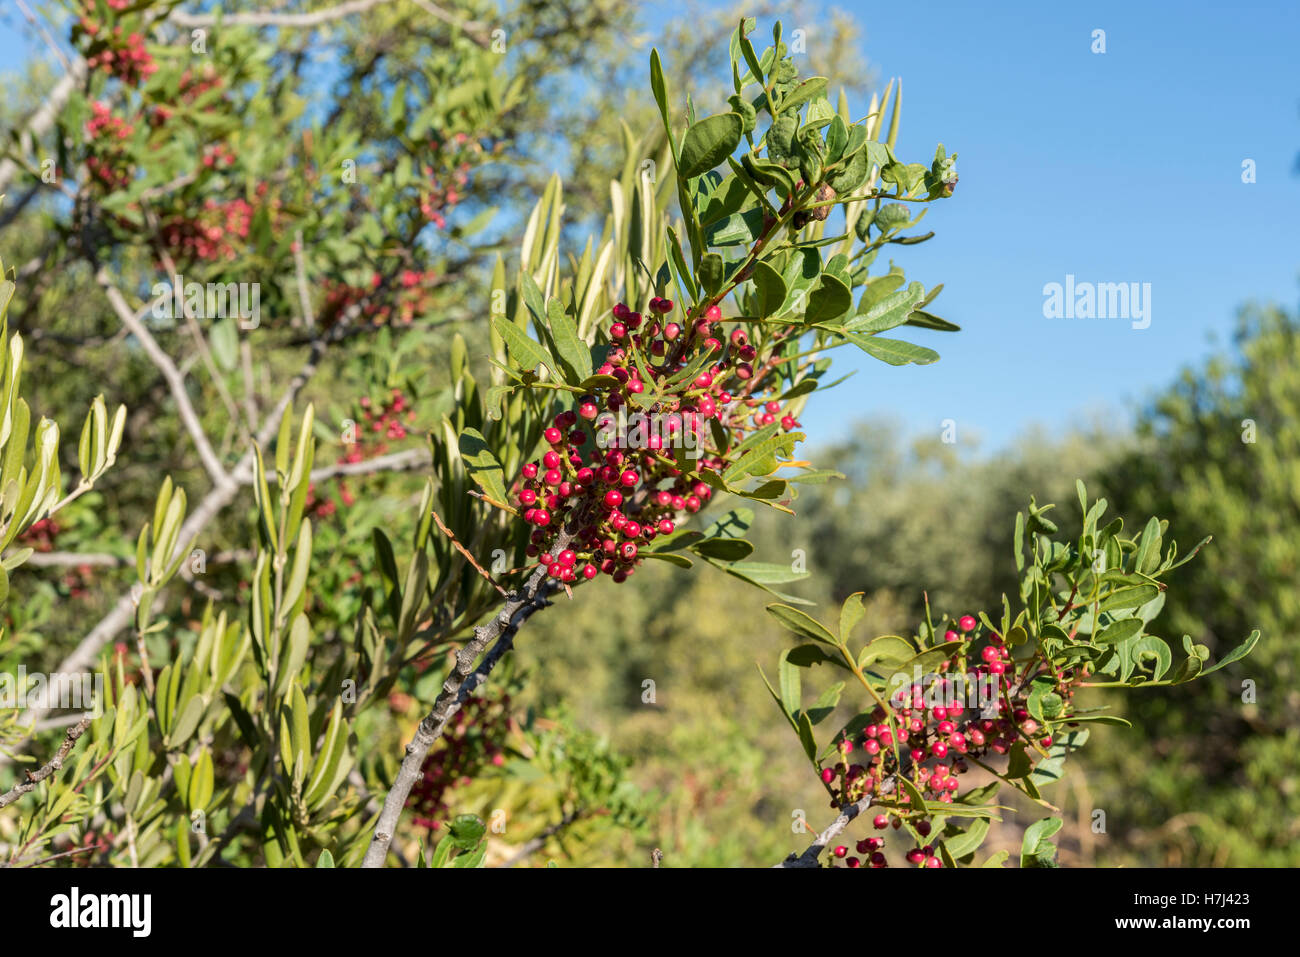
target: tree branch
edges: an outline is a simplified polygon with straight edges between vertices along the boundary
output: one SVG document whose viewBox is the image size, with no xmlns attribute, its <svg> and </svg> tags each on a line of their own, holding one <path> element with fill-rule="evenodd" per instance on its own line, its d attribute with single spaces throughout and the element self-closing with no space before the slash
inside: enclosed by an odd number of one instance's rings
<svg viewBox="0 0 1300 957">
<path fill-rule="evenodd" d="M 163 376 L 176 403 L 181 420 L 194 443 L 204 467 L 216 488 L 235 487 L 232 477 L 226 472 L 210 442 L 186 389 L 184 377 L 170 357 L 158 344 L 141 319 L 151 308 L 147 305 L 139 311 L 132 310 L 121 292 L 114 283 L 106 267 L 101 266 L 95 273 L 95 279 L 104 291 L 120 321 L 138 340 L 150 360 Z"/>
<path fill-rule="evenodd" d="M 870 808 L 876 795 L 886 795 L 893 792 L 896 786 L 897 772 L 885 778 L 876 791 L 868 794 L 854 803 L 841 808 L 839 816 L 817 836 L 813 843 L 801 854 L 792 853 L 773 868 L 814 868 L 819 866 L 819 858 L 822 852 L 831 841 L 847 828 L 850 823 Z M 901 773 L 907 773 L 911 763 L 910 759 L 906 759 Z"/>
<path fill-rule="evenodd" d="M 26 780 L 0 796 L 0 809 L 13 803 L 27 793 L 35 789 L 40 782 L 62 769 L 63 762 L 78 740 L 90 726 L 91 721 L 90 717 L 83 717 L 76 725 L 68 730 L 64 741 L 49 762 L 36 771 L 26 773 Z"/>
<path fill-rule="evenodd" d="M 219 25 L 236 26 L 313 27 L 363 12 L 393 0 L 348 0 L 333 7 L 305 13 L 243 12 L 226 14 L 218 8 L 215 12 L 194 14 L 181 11 L 172 11 L 170 21 L 184 28 L 205 28 Z"/>
<path fill-rule="evenodd" d="M 443 732 L 447 723 L 473 691 L 486 680 L 498 661 L 512 646 L 514 636 L 523 623 L 537 611 L 547 606 L 550 591 L 545 568 L 539 567 L 505 603 L 498 614 L 488 623 L 475 628 L 473 638 L 458 651 L 455 663 L 430 711 L 420 723 L 408 747 L 398 774 L 387 795 L 362 865 L 365 869 L 382 867 L 407 798 L 419 777 L 429 749 Z M 570 536 L 562 531 L 556 547 L 567 547 Z M 473 665 L 491 642 L 495 642 L 476 670 Z"/>
</svg>

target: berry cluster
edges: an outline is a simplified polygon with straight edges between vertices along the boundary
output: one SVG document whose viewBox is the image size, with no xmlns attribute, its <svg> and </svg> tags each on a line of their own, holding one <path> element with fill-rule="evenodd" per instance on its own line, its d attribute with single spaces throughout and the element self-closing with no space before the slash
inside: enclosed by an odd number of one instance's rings
<svg viewBox="0 0 1300 957">
<path fill-rule="evenodd" d="M 398 441 L 408 437 L 416 417 L 415 410 L 402 390 L 394 388 L 382 403 L 376 404 L 367 395 L 358 400 L 362 410 L 361 420 L 349 442 L 345 442 L 345 452 L 336 460 L 340 464 L 355 464 L 385 453 L 389 449 L 386 440 Z M 337 508 L 335 500 L 317 497 L 315 486 L 310 485 L 304 511 L 312 518 L 325 518 L 336 514 Z M 346 479 L 340 477 L 338 484 L 339 498 L 344 506 L 354 505 L 356 498 Z"/>
<path fill-rule="evenodd" d="M 132 170 L 129 164 L 128 153 L 124 141 L 134 134 L 134 127 L 123 119 L 113 115 L 108 104 L 97 101 L 91 104 L 92 115 L 86 124 L 87 151 L 86 166 L 93 180 L 108 191 L 124 188 L 132 179 Z"/>
<path fill-rule="evenodd" d="M 224 80 L 211 64 L 205 64 L 204 68 L 198 75 L 188 69 L 183 72 L 178 82 L 178 88 L 175 99 L 179 102 L 188 105 L 192 104 L 201 96 L 210 90 L 217 89 L 224 85 Z M 156 103 L 152 108 L 149 121 L 153 127 L 158 128 L 165 124 L 174 114 L 174 109 L 170 106 Z M 203 108 L 203 112 L 214 112 L 215 104 L 210 103 Z"/>
<path fill-rule="evenodd" d="M 18 542 L 24 546 L 43 553 L 53 551 L 56 545 L 56 540 L 61 528 L 54 518 L 46 518 L 37 521 L 30 525 L 18 538 Z"/>
<path fill-rule="evenodd" d="M 457 712 L 425 763 L 422 776 L 412 788 L 407 804 L 412 810 L 414 823 L 432 832 L 438 829 L 450 810 L 449 800 L 451 792 L 472 782 L 488 764 L 499 767 L 505 763 L 501 744 L 510 728 L 510 694 L 503 694 L 496 702 L 483 697 L 470 697 Z"/>
<path fill-rule="evenodd" d="M 483 153 L 483 146 L 463 132 L 456 134 L 447 141 L 435 138 L 431 144 L 435 154 L 437 166 L 426 164 L 423 168 L 423 173 L 428 183 L 422 194 L 420 205 L 423 215 L 439 229 L 446 229 L 446 214 L 462 200 L 468 183 L 470 169 Z"/>
<path fill-rule="evenodd" d="M 73 24 L 72 35 L 74 40 L 83 40 L 87 64 L 90 69 L 97 69 L 116 77 L 129 86 L 139 86 L 159 69 L 145 47 L 142 35 L 136 32 L 125 33 L 123 25 L 117 25 L 109 29 L 94 18 L 95 4 L 90 2 L 86 13 Z M 110 0 L 109 7 L 120 12 L 125 9 L 129 0 Z"/>
<path fill-rule="evenodd" d="M 417 316 L 426 315 L 432 307 L 434 290 L 444 279 L 434 270 L 425 271 L 408 269 L 401 272 L 399 289 L 388 299 L 373 299 L 364 303 L 359 315 L 373 326 L 381 326 L 396 322 L 409 326 Z M 350 306 L 366 299 L 369 289 L 331 280 L 325 283 L 325 296 L 321 311 L 322 323 L 327 326 L 334 324 Z M 374 273 L 371 282 L 372 290 L 382 283 L 381 273 Z"/>
<path fill-rule="evenodd" d="M 234 261 L 239 253 L 239 243 L 247 239 L 255 207 L 242 197 L 223 202 L 209 196 L 196 216 L 176 215 L 162 222 L 159 234 L 159 241 L 177 261 Z M 266 183 L 259 184 L 259 195 L 265 195 Z"/>
<path fill-rule="evenodd" d="M 52 551 L 57 547 L 57 538 L 62 529 L 54 518 L 46 518 L 33 522 L 16 540 L 19 545 L 44 553 Z M 80 598 L 88 594 L 95 568 L 87 563 L 69 567 L 63 573 L 60 579 L 70 598 Z"/>
<path fill-rule="evenodd" d="M 203 150 L 202 159 L 202 165 L 209 169 L 228 169 L 235 163 L 235 155 L 233 150 L 227 145 L 223 143 L 216 143 L 208 146 Z"/>
<path fill-rule="evenodd" d="M 768 368 L 754 370 L 758 352 L 742 326 L 724 333 L 720 308 L 711 304 L 696 318 L 673 319 L 674 302 L 655 296 L 650 302 L 648 318 L 621 303 L 615 306 L 608 332 L 610 347 L 596 374 L 605 383 L 577 399 L 576 408 L 560 412 L 543 434 L 549 447 L 540 460 L 527 463 L 512 492 L 532 530 L 527 550 L 556 580 L 570 582 L 604 573 L 621 583 L 637 568 L 642 550 L 659 536 L 672 534 L 683 515 L 698 512 L 712 495 L 711 486 L 685 476 L 667 446 L 680 442 L 699 451 L 698 468 L 725 469 L 728 454 L 750 429 L 777 423 L 788 432 L 799 424 L 777 401 L 764 402 L 752 395 Z M 648 428 L 619 429 L 619 415 L 642 414 Z M 572 517 L 577 531 L 560 545 L 561 527 Z M 646 407 L 647 388 L 662 386 L 663 397 Z M 590 449 L 588 426 L 599 440 Z M 690 366 L 697 374 L 681 376 Z"/>
<path fill-rule="evenodd" d="M 952 803 L 960 786 L 959 777 L 970 769 L 966 757 L 983 758 L 991 752 L 1006 755 L 1018 740 L 1043 753 L 1053 740 L 1024 707 L 1026 676 L 1017 677 L 1009 651 L 1000 635 L 991 632 L 972 667 L 958 654 L 938 666 L 939 675 L 900 688 L 890 697 L 888 710 L 877 705 L 870 716 L 871 722 L 859 734 L 839 740 L 839 762 L 821 769 L 822 782 L 833 792 L 832 807 L 856 802 L 869 795 L 892 798 L 902 805 L 911 804 L 907 791 L 892 787 L 895 774 L 903 774 L 927 802 Z M 926 811 L 915 812 L 904 807 L 874 816 L 874 828 L 902 828 L 905 818 L 923 839 L 932 829 Z M 945 634 L 945 641 L 975 641 L 978 637 L 979 622 L 970 615 L 961 617 Z M 931 845 L 912 847 L 905 856 L 910 863 L 927 867 L 943 866 Z M 1063 700 L 1072 696 L 1071 672 L 1059 672 L 1055 675 Z M 887 866 L 877 845 L 868 859 L 872 866 Z M 849 757 L 859 749 L 866 756 L 859 762 Z M 844 858 L 848 848 L 835 848 L 835 857 Z M 950 676 L 955 670 L 961 673 L 960 682 Z"/>
</svg>

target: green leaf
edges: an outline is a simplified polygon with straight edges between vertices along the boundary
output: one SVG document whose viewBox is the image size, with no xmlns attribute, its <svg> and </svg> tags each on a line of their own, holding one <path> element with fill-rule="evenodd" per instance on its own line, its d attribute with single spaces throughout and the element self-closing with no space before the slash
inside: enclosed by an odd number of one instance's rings
<svg viewBox="0 0 1300 957">
<path fill-rule="evenodd" d="M 238 336 L 234 318 L 225 318 L 217 321 L 212 327 L 209 338 L 212 354 L 218 365 L 226 371 L 234 370 L 238 361 Z"/>
<path fill-rule="evenodd" d="M 903 341 L 858 335 L 854 333 L 845 333 L 846 338 L 868 354 L 891 365 L 899 366 L 911 363 L 922 365 L 933 363 L 939 359 L 939 354 L 931 349 Z"/>
<path fill-rule="evenodd" d="M 753 552 L 753 545 L 746 540 L 729 538 L 707 538 L 689 547 L 694 551 L 702 556 L 713 558 L 723 561 L 740 561 Z"/>
<path fill-rule="evenodd" d="M 670 122 L 669 101 L 666 82 L 657 49 L 652 49 L 650 57 L 650 70 L 652 91 L 660 112 L 666 135 L 672 148 L 674 155 L 676 155 L 676 145 L 674 141 Z"/>
<path fill-rule="evenodd" d="M 542 345 L 530 337 L 514 323 L 496 316 L 491 316 L 490 321 L 492 326 L 506 343 L 510 358 L 526 371 L 535 371 L 538 365 L 544 366 L 557 378 L 563 378 L 559 375 L 556 362 Z"/>
<path fill-rule="evenodd" d="M 1095 638 L 1095 643 L 1100 645 L 1113 644 L 1126 640 L 1140 633 L 1145 623 L 1139 618 L 1132 618 L 1116 621 L 1104 628 Z"/>
<path fill-rule="evenodd" d="M 750 581 L 763 584 L 781 584 L 804 579 L 810 575 L 808 571 L 795 571 L 790 564 L 745 561 L 732 564 L 728 567 L 728 571 L 742 575 Z"/>
<path fill-rule="evenodd" d="M 690 559 L 678 554 L 667 552 L 642 551 L 637 553 L 639 557 L 649 558 L 667 562 L 681 568 L 690 568 L 693 564 Z"/>
<path fill-rule="evenodd" d="M 1160 681 L 1172 666 L 1172 653 L 1167 643 L 1159 637 L 1148 635 L 1132 644 L 1128 651 L 1131 658 L 1138 668 L 1151 671 L 1151 681 Z M 1152 658 L 1149 669 L 1146 663 Z"/>
<path fill-rule="evenodd" d="M 923 310 L 914 310 L 909 314 L 905 324 L 911 326 L 947 332 L 961 331 L 961 326 Z"/>
<path fill-rule="evenodd" d="M 807 323 L 819 323 L 833 321 L 846 313 L 852 306 L 852 293 L 848 286 L 836 277 L 829 275 L 823 275 L 819 284 L 808 296 L 804 318 Z"/>
<path fill-rule="evenodd" d="M 871 335 L 903 325 L 914 307 L 924 295 L 924 286 L 919 282 L 913 282 L 906 288 L 869 302 L 868 298 L 876 289 L 879 284 L 874 284 L 862 297 L 857 314 L 844 323 L 845 330 Z"/>
<path fill-rule="evenodd" d="M 504 483 L 504 475 L 503 468 L 481 433 L 474 429 L 466 428 L 459 437 L 458 445 L 470 476 L 483 490 L 488 496 L 498 503 L 505 504 L 507 495 Z"/>
<path fill-rule="evenodd" d="M 825 690 L 818 698 L 814 705 L 805 711 L 813 727 L 833 713 L 838 704 L 842 693 L 845 687 L 845 681 L 840 681 Z M 804 647 L 818 647 L 816 646 L 800 646 Z"/>
<path fill-rule="evenodd" d="M 551 334 L 568 382 L 575 385 L 580 384 L 591 376 L 594 371 L 589 347 L 579 336 L 575 320 L 567 314 L 559 300 L 552 298 L 547 304 L 547 313 Z"/>
<path fill-rule="evenodd" d="M 780 654 L 778 674 L 782 706 L 790 717 L 797 720 L 797 716 L 801 708 L 801 681 L 799 666 L 788 660 L 792 649 L 786 649 Z"/>
<path fill-rule="evenodd" d="M 1069 722 L 1083 722 L 1128 727 L 1132 727 L 1132 723 L 1123 718 L 1112 715 L 1097 714 L 1093 715 L 1069 715 L 1061 720 Z"/>
<path fill-rule="evenodd" d="M 1115 590 L 1098 603 L 1098 612 L 1105 612 L 1117 609 L 1135 609 L 1154 599 L 1161 592 L 1156 585 L 1140 585 Z"/>
<path fill-rule="evenodd" d="M 1148 522 L 1141 537 L 1137 553 L 1134 562 L 1134 570 L 1139 573 L 1148 574 L 1155 571 L 1160 561 L 1162 538 L 1159 518 L 1151 517 Z"/>
<path fill-rule="evenodd" d="M 456 816 L 449 825 L 448 835 L 444 840 L 450 841 L 453 847 L 466 851 L 473 849 L 484 836 L 486 832 L 486 826 L 482 820 L 473 814 L 462 814 Z"/>
<path fill-rule="evenodd" d="M 784 281 L 779 273 L 766 262 L 760 261 L 755 265 L 752 278 L 755 287 L 754 308 L 755 315 L 760 318 L 766 318 L 777 315 L 785 301 L 788 292 Z"/>
<path fill-rule="evenodd" d="M 766 606 L 766 611 L 788 630 L 807 638 L 834 646 L 838 644 L 834 635 L 819 622 L 804 612 L 784 604 L 776 603 Z"/>
<path fill-rule="evenodd" d="M 820 76 L 813 76 L 802 81 L 785 97 L 781 99 L 778 105 L 779 112 L 784 113 L 798 108 L 817 97 L 821 96 L 826 92 L 828 84 L 828 78 Z"/>
<path fill-rule="evenodd" d="M 1212 666 L 1200 672 L 1201 676 L 1207 675 L 1219 670 L 1227 665 L 1243 658 L 1250 654 L 1260 639 L 1260 632 L 1256 629 L 1246 640 L 1231 651 Z"/>
<path fill-rule="evenodd" d="M 686 179 L 703 174 L 723 163 L 739 144 L 743 134 L 743 118 L 733 111 L 708 117 L 687 128 L 680 152 L 679 175 Z"/>
<path fill-rule="evenodd" d="M 877 661 L 887 664 L 899 664 L 910 660 L 915 654 L 915 650 L 911 643 L 899 636 L 886 635 L 877 637 L 864 646 L 858 657 L 859 668 L 865 668 Z"/>
<path fill-rule="evenodd" d="M 846 643 L 852 631 L 865 615 L 865 608 L 863 604 L 863 592 L 856 592 L 848 597 L 841 606 L 839 625 L 839 635 L 841 644 Z"/>
<path fill-rule="evenodd" d="M 713 295 L 721 288 L 725 278 L 725 264 L 721 254 L 710 252 L 704 255 L 701 259 L 698 275 L 701 286 L 706 294 Z"/>
<path fill-rule="evenodd" d="M 1060 818 L 1050 817 L 1036 822 L 1027 828 L 1023 837 L 1021 853 L 1021 867 L 1055 867 L 1056 848 L 1049 839 L 1061 829 L 1063 822 Z"/>
</svg>

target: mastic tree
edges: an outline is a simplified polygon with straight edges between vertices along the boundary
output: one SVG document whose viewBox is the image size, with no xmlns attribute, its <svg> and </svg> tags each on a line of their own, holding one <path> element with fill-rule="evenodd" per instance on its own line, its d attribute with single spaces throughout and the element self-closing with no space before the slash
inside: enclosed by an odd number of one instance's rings
<svg viewBox="0 0 1300 957">
<path fill-rule="evenodd" d="M 507 864 L 564 832 L 594 843 L 645 830 L 645 799 L 628 786 L 626 762 L 556 708 L 546 715 L 512 709 L 521 681 L 507 657 L 530 619 L 576 588 L 635 590 L 644 561 L 713 568 L 773 599 L 767 610 L 801 639 L 779 662 L 777 699 L 838 816 L 792 864 L 809 865 L 863 811 L 917 839 L 896 861 L 949 866 L 973 858 L 1003 781 L 1036 802 L 1096 716 L 1073 706 L 1077 685 L 1164 686 L 1209 670 L 1207 650 L 1186 638 L 1176 667 L 1170 643 L 1148 632 L 1179 557 L 1158 519 L 1130 538 L 1080 491 L 1082 535 L 1058 542 L 1046 508 L 1031 504 L 1015 535 L 1021 610 L 924 622 L 912 639 L 883 635 L 855 654 L 847 644 L 862 607 L 854 595 L 829 629 L 780 590 L 808 572 L 750 558 L 753 508 L 798 522 L 799 489 L 845 479 L 800 457 L 802 409 L 833 384 L 831 351 L 848 345 L 887 365 L 932 364 L 939 354 L 898 331 L 957 332 L 931 308 L 939 291 L 876 261 L 881 251 L 929 240 L 916 226 L 957 188 L 956 157 L 939 144 L 928 164 L 898 158 L 901 85 L 855 112 L 823 75 L 802 77 L 777 25 L 761 54 L 743 18 L 729 38 L 725 89 L 683 96 L 651 53 L 649 86 L 659 125 L 623 134 L 626 152 L 600 235 L 568 248 L 563 182 L 555 176 L 520 229 L 516 246 L 480 278 L 425 232 L 459 243 L 484 224 L 455 214 L 478 167 L 505 152 L 509 116 L 529 87 L 494 61 L 490 25 L 468 16 L 439 16 L 450 42 L 417 34 L 394 70 L 376 45 L 321 109 L 287 97 L 310 46 L 251 42 L 259 30 L 333 25 L 341 7 L 301 14 L 185 15 L 168 5 L 108 3 L 76 20 L 71 80 L 44 131 L 57 126 L 55 248 L 79 268 L 69 280 L 22 268 L 46 306 L 93 283 L 177 410 L 169 442 L 187 438 L 210 490 L 193 505 L 172 477 L 156 478 L 134 548 L 119 556 L 136 580 L 56 670 L 105 675 L 104 707 L 57 738 L 48 702 L 29 703 L 8 734 L 9 751 L 38 767 L 0 799 L 18 810 L 0 830 L 10 861 L 147 865 L 247 864 L 477 866 L 488 861 L 490 834 L 511 834 Z M 357 374 L 356 363 L 330 364 L 341 343 L 381 370 L 353 418 L 322 425 L 307 386 L 320 371 Z M 227 293 L 256 276 L 269 276 L 259 314 L 211 314 L 212 285 Z M 360 501 L 346 485 L 326 499 L 318 482 L 388 471 L 422 471 Z M 852 705 L 836 683 L 804 709 L 800 671 L 825 665 L 857 681 Z M 951 698 L 953 678 L 970 673 L 991 697 L 969 716 Z M 1051 863 L 1051 819 L 1027 832 L 1022 864 Z M 204 537 L 216 512 L 238 506 L 245 524 L 218 543 Z M 874 835 L 851 861 L 881 866 L 890 858 Z M 849 720 L 819 747 L 815 727 L 843 706 Z M 97 423 L 82 459 L 111 464 Z M 961 789 L 967 762 L 982 764 L 994 783 Z M 31 139 L 19 138 L 18 164 L 39 180 Z M 206 573 L 217 544 L 234 553 L 220 577 Z M 198 403 L 187 379 L 201 365 L 212 390 Z M 425 431 L 429 452 L 386 448 Z M 324 442 L 339 448 L 334 465 L 316 461 Z M 158 338 L 193 350 L 180 364 Z M 1212 667 L 1249 652 L 1255 635 Z M 180 275 L 206 283 L 192 297 Z"/>
</svg>

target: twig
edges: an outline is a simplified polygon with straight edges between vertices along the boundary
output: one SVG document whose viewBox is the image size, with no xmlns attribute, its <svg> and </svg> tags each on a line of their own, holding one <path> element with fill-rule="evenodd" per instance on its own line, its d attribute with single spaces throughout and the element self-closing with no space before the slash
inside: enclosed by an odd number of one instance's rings
<svg viewBox="0 0 1300 957">
<path fill-rule="evenodd" d="M 301 229 L 296 231 L 293 249 L 297 287 L 303 319 L 306 327 L 310 331 L 314 331 L 315 325 L 315 318 L 311 305 L 307 284 L 305 258 L 303 252 L 303 235 Z"/>
<path fill-rule="evenodd" d="M 67 732 L 64 741 L 49 762 L 34 772 L 27 772 L 25 781 L 17 785 L 0 797 L 0 809 L 13 803 L 36 787 L 40 782 L 62 769 L 63 762 L 78 740 L 90 726 L 91 721 L 90 717 L 84 717 Z"/>
<path fill-rule="evenodd" d="M 491 574 L 478 563 L 474 557 L 460 542 L 455 535 L 444 523 L 436 510 L 431 508 L 430 512 L 435 523 L 452 544 L 462 555 L 470 565 L 504 597 L 509 598 L 509 593 L 492 578 Z"/>
<path fill-rule="evenodd" d="M 358 13 L 364 12 L 376 6 L 391 2 L 391 0 L 348 0 L 335 6 L 308 13 L 244 12 L 226 14 L 218 8 L 215 12 L 199 14 L 175 11 L 170 16 L 171 21 L 184 28 L 209 27 L 219 24 L 230 26 L 314 27 Z"/>
<path fill-rule="evenodd" d="M 341 476 L 367 475 L 382 472 L 398 472 L 419 469 L 431 463 L 430 453 L 423 449 L 414 449 L 385 455 L 353 463 L 339 463 L 314 469 L 311 473 L 311 482 L 319 482 Z"/>
<path fill-rule="evenodd" d="M 15 0 L 16 5 L 25 17 L 40 34 L 48 46 L 70 74 L 73 67 L 61 48 L 57 45 L 44 24 L 39 21 L 24 0 Z"/>
<path fill-rule="evenodd" d="M 306 13 L 245 12 L 224 14 L 219 11 L 199 14 L 174 11 L 170 17 L 171 21 L 185 28 L 210 27 L 219 23 L 229 26 L 254 26 L 258 27 L 311 28 L 367 11 L 372 8 L 388 3 L 392 0 L 349 0 L 336 6 Z M 478 45 L 486 49 L 490 47 L 490 41 L 485 31 L 487 26 L 479 21 L 465 20 L 428 0 L 412 0 L 420 9 L 437 19 L 460 30 Z"/>
<path fill-rule="evenodd" d="M 548 839 L 567 828 L 581 817 L 581 812 L 575 809 L 568 812 L 558 821 L 548 826 L 541 832 L 520 846 L 518 850 L 498 867 L 510 868 L 535 853 L 543 847 Z"/>
<path fill-rule="evenodd" d="M 36 867 L 64 858 L 101 849 L 100 845 L 94 844 L 79 847 L 38 859 L 26 858 L 8 862 L 0 863 L 0 868 L 12 868 L 20 866 L 24 868 Z"/>
</svg>

